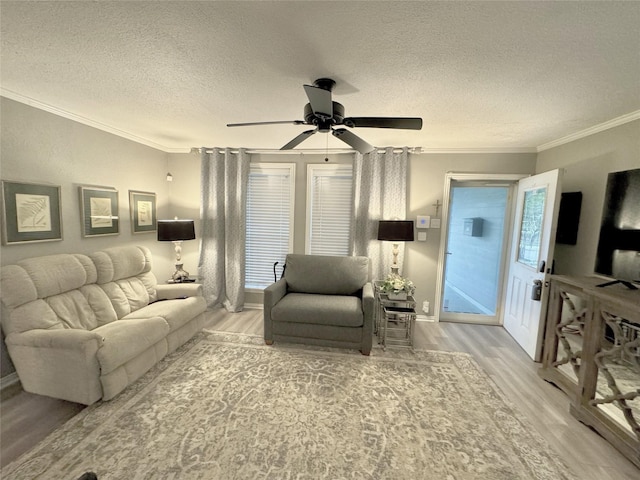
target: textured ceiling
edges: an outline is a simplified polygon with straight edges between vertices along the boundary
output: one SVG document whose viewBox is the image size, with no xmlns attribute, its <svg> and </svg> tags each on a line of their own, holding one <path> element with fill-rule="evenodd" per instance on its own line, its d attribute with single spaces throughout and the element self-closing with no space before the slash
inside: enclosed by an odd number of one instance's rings
<svg viewBox="0 0 640 480">
<path fill-rule="evenodd" d="M 640 2 L 359 2 L 323 1 L 265 2 L 61 2 L 1 1 L 1 83 L 3 95 L 61 112 L 171 152 L 196 146 L 225 146 L 278 149 L 309 126 L 282 125 L 227 128 L 226 123 L 302 119 L 306 98 L 302 85 L 322 76 L 335 79 L 334 100 L 344 104 L 347 116 L 421 116 L 425 122 L 421 131 L 360 128 L 352 131 L 376 146 L 403 145 L 434 149 L 531 149 L 613 119 L 640 112 Z M 329 135 L 318 133 L 298 148 L 341 148 L 346 145 Z"/>
</svg>

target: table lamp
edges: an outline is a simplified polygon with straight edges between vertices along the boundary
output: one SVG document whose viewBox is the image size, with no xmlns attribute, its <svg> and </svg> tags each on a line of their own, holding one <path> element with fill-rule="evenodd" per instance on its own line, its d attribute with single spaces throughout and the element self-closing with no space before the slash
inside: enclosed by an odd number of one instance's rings
<svg viewBox="0 0 640 480">
<path fill-rule="evenodd" d="M 393 262 L 391 267 L 392 273 L 399 274 L 398 258 L 399 250 L 399 242 L 412 241 L 414 240 L 414 225 L 413 221 L 401 220 L 379 220 L 377 240 L 388 241 L 393 242 Z"/>
<path fill-rule="evenodd" d="M 169 241 L 174 242 L 176 258 L 176 272 L 172 275 L 171 280 L 176 283 L 189 282 L 193 282 L 194 280 L 189 279 L 189 273 L 184 270 L 181 261 L 182 242 L 185 240 L 191 240 L 196 238 L 195 235 L 194 220 L 181 220 L 177 219 L 171 220 L 158 220 L 157 225 L 157 241 Z"/>
</svg>

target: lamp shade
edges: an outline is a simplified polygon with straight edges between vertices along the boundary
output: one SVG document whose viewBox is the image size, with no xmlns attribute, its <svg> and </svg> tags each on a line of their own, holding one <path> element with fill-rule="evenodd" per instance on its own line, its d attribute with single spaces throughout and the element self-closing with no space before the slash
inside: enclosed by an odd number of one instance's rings
<svg viewBox="0 0 640 480">
<path fill-rule="evenodd" d="M 377 240 L 398 242 L 405 241 L 414 241 L 414 222 L 410 220 L 396 220 L 386 221 L 380 220 L 378 227 L 378 233 Z"/>
<path fill-rule="evenodd" d="M 179 241 L 195 239 L 195 235 L 194 220 L 179 220 L 158 220 L 157 225 L 157 241 Z"/>
</svg>

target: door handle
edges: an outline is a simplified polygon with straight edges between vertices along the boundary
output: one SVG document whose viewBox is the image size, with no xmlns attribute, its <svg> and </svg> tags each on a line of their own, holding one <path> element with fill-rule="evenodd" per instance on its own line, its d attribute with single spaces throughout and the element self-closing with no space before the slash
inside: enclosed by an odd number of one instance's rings
<svg viewBox="0 0 640 480">
<path fill-rule="evenodd" d="M 541 300 L 542 290 L 542 281 L 540 280 L 534 280 L 533 282 L 533 286 L 531 294 L 531 299 L 535 301 L 539 301 Z"/>
</svg>

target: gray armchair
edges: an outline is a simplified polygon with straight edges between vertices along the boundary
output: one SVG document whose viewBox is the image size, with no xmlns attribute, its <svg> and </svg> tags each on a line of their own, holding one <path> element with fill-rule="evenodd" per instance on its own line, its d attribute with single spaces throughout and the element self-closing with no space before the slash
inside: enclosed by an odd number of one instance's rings
<svg viewBox="0 0 640 480">
<path fill-rule="evenodd" d="M 372 285 L 370 281 L 370 263 L 368 258 L 360 256 L 350 257 L 289 254 L 286 259 L 284 277 L 264 290 L 264 336 L 266 344 L 270 345 L 275 341 L 298 343 L 344 348 L 359 349 L 363 355 L 369 355 L 372 347 L 374 298 Z"/>
</svg>

